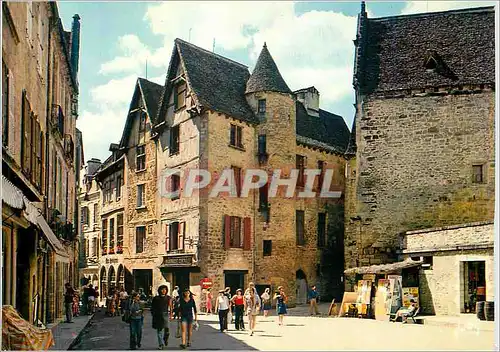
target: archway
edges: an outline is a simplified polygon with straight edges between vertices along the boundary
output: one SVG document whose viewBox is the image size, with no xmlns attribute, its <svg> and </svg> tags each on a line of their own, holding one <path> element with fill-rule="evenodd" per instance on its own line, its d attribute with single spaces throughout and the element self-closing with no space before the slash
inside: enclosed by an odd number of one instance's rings
<svg viewBox="0 0 500 352">
<path fill-rule="evenodd" d="M 100 297 L 104 298 L 107 294 L 107 283 L 106 270 L 104 266 L 101 268 L 100 277 L 100 285 L 99 289 Z"/>
<path fill-rule="evenodd" d="M 120 289 L 125 287 L 125 272 L 124 267 L 121 263 L 118 267 L 117 272 L 117 288 Z"/>
<path fill-rule="evenodd" d="M 116 274 L 115 270 L 113 266 L 110 266 L 108 274 L 108 283 L 109 291 L 111 292 L 116 286 Z"/>
<path fill-rule="evenodd" d="M 305 274 L 300 268 L 296 273 L 296 304 L 306 304 L 307 302 L 307 296 L 308 290 L 307 279 Z"/>
</svg>

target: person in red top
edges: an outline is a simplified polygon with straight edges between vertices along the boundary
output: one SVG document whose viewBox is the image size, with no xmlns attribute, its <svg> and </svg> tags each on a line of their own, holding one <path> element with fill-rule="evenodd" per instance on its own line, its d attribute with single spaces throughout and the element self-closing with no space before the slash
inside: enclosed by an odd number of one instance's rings
<svg viewBox="0 0 500 352">
<path fill-rule="evenodd" d="M 236 330 L 245 330 L 244 326 L 244 322 L 243 318 L 244 314 L 244 298 L 242 294 L 242 289 L 237 289 L 236 293 L 237 294 L 232 297 L 231 302 L 232 302 L 234 306 L 235 316 L 235 326 Z"/>
</svg>

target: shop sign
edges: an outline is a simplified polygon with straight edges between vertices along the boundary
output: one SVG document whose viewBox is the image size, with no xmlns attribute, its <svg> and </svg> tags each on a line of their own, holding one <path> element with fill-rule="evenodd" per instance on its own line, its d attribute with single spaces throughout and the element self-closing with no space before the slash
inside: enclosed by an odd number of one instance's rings
<svg viewBox="0 0 500 352">
<path fill-rule="evenodd" d="M 162 266 L 175 267 L 188 267 L 193 266 L 193 255 L 183 255 L 181 256 L 164 256 L 163 258 L 163 262 Z"/>
<path fill-rule="evenodd" d="M 106 258 L 106 263 L 109 264 L 113 264 L 118 263 L 118 258 Z"/>
</svg>

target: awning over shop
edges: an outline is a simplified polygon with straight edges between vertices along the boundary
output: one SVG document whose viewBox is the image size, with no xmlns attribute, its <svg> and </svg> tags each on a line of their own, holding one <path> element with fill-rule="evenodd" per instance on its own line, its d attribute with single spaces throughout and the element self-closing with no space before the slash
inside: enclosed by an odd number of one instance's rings
<svg viewBox="0 0 500 352">
<path fill-rule="evenodd" d="M 403 269 L 421 265 L 424 261 L 417 261 L 410 259 L 405 260 L 405 261 L 388 264 L 375 265 L 359 267 L 351 268 L 344 271 L 345 274 L 388 274 L 397 272 Z"/>
<path fill-rule="evenodd" d="M 51 229 L 37 207 L 25 197 L 21 190 L 13 184 L 2 174 L 2 201 L 3 201 L 10 206 L 17 209 L 23 209 L 23 214 L 29 222 L 41 229 L 47 240 L 50 245 L 54 250 L 58 254 L 65 257 L 69 257 L 69 255 L 62 244 Z"/>
</svg>

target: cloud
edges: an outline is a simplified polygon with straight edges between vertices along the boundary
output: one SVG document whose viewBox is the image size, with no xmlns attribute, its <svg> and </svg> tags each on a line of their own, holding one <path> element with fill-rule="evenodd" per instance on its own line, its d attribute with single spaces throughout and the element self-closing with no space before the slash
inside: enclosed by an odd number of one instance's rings
<svg viewBox="0 0 500 352">
<path fill-rule="evenodd" d="M 474 7 L 493 6 L 497 4 L 497 1 L 408 1 L 405 7 L 402 11 L 402 14 L 411 14 L 429 12 L 434 12 L 458 9 L 470 8 Z"/>
</svg>

